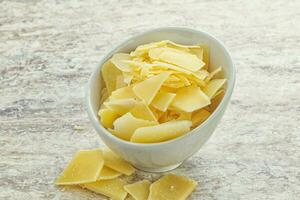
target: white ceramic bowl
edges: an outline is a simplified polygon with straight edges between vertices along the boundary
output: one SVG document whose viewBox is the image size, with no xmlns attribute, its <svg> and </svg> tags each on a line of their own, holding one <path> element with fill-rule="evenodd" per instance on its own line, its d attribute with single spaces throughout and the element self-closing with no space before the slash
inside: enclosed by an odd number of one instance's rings
<svg viewBox="0 0 300 200">
<path fill-rule="evenodd" d="M 207 141 L 214 131 L 223 115 L 231 96 L 235 82 L 235 69 L 231 58 L 228 52 L 222 43 L 209 34 L 194 29 L 171 27 L 166 28 L 161 28 L 152 30 L 142 33 L 130 38 L 114 48 L 106 55 L 102 59 L 94 72 L 90 78 L 87 89 L 86 95 L 87 111 L 91 121 L 96 130 L 105 144 L 116 153 L 139 169 L 152 172 L 161 172 L 170 170 L 175 168 L 200 149 L 203 144 Z M 210 49 L 210 70 L 222 65 L 225 78 L 227 78 L 227 88 L 223 99 L 218 107 L 208 119 L 198 127 L 187 134 L 172 140 L 160 143 L 148 144 L 140 144 L 128 142 L 120 139 L 108 132 L 101 124 L 97 115 L 99 108 L 100 93 L 103 83 L 100 72 L 102 64 L 109 59 L 114 53 L 121 52 L 130 52 L 140 45 L 161 40 L 170 40 L 180 44 L 191 45 L 201 43 L 209 45 Z"/>
</svg>

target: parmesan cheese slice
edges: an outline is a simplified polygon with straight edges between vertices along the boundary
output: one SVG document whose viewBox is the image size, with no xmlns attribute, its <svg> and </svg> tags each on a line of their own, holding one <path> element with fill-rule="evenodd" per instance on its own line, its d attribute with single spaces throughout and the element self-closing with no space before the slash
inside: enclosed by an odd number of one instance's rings
<svg viewBox="0 0 300 200">
<path fill-rule="evenodd" d="M 132 110 L 130 110 L 130 112 L 134 117 L 146 120 L 154 121 L 158 121 L 157 120 L 153 113 L 147 105 L 146 106 L 144 102 L 137 102 Z"/>
<path fill-rule="evenodd" d="M 114 111 L 110 109 L 106 108 L 102 109 L 100 109 L 98 113 L 98 114 L 100 118 L 100 120 L 102 124 L 105 128 L 111 128 L 113 127 L 113 123 L 119 116 L 120 118 L 120 115 Z"/>
<path fill-rule="evenodd" d="M 153 126 L 138 128 L 134 133 L 130 141 L 132 142 L 141 143 L 153 143 L 166 141 L 180 136 L 190 131 L 190 126 L 191 128 L 192 122 L 190 121 L 185 120 L 181 121 L 172 121 Z"/>
<path fill-rule="evenodd" d="M 191 74 L 192 72 L 186 69 L 184 69 L 175 65 L 174 65 L 167 63 L 156 61 L 154 61 L 152 65 L 152 67 L 160 67 L 168 69 L 171 69 L 176 71 L 181 72 L 185 74 Z"/>
<path fill-rule="evenodd" d="M 202 60 L 201 60 L 195 55 L 181 51 L 170 48 L 154 48 L 156 49 L 152 49 L 149 51 L 149 55 L 152 59 L 161 61 L 173 64 L 181 67 L 182 68 L 192 71 L 196 71 L 201 69 L 205 64 Z"/>
<path fill-rule="evenodd" d="M 120 115 L 122 115 L 128 112 L 135 106 L 136 102 L 136 100 L 132 98 L 130 99 L 122 99 L 112 100 L 104 103 L 104 105 Z"/>
<path fill-rule="evenodd" d="M 206 95 L 211 99 L 218 90 L 225 84 L 226 80 L 227 79 L 215 79 L 211 80 L 208 84 L 203 90 Z"/>
<path fill-rule="evenodd" d="M 119 74 L 116 78 L 116 89 L 122 88 L 128 85 L 124 82 L 124 79 L 122 73 L 120 76 Z"/>
<path fill-rule="evenodd" d="M 151 184 L 150 189 L 148 200 L 185 200 L 192 192 L 196 187 L 198 183 L 194 181 L 185 177 L 172 174 L 169 174 L 164 176 L 155 182 Z"/>
<path fill-rule="evenodd" d="M 115 120 L 113 124 L 114 126 L 115 135 L 120 138 L 126 140 L 130 140 L 131 137 L 136 129 L 141 127 L 152 126 L 158 124 L 156 121 L 151 121 L 147 120 L 139 119 L 135 117 L 130 113 L 126 113 L 126 114 Z"/>
<path fill-rule="evenodd" d="M 130 175 L 134 173 L 135 169 L 127 162 L 121 158 L 113 152 L 112 151 L 107 149 L 103 151 L 103 154 L 105 166 L 106 166 L 112 169 L 121 173 L 129 176 Z"/>
<path fill-rule="evenodd" d="M 144 54 L 148 54 L 146 53 L 151 49 L 164 46 L 168 43 L 166 40 L 162 40 L 164 41 L 150 43 L 148 44 L 138 46 L 135 51 L 130 54 L 133 56 L 143 56 Z"/>
<path fill-rule="evenodd" d="M 127 63 L 123 61 L 131 60 L 131 56 L 129 54 L 123 53 L 117 53 L 116 55 L 115 53 L 111 59 L 111 61 L 120 71 L 127 72 L 131 72 L 132 70 L 132 69 L 128 63 Z"/>
<path fill-rule="evenodd" d="M 225 93 L 225 91 L 223 90 L 221 90 L 219 91 L 223 91 L 217 95 L 215 95 L 215 96 L 211 101 L 211 103 L 209 107 L 211 112 L 215 111 L 215 110 L 218 106 L 222 100 Z"/>
<path fill-rule="evenodd" d="M 110 168 L 105 166 L 104 165 L 101 171 L 97 180 L 105 180 L 114 179 L 122 175 L 121 173 Z"/>
<path fill-rule="evenodd" d="M 110 95 L 110 99 L 131 99 L 136 97 L 133 91 L 131 86 L 127 86 L 127 87 L 120 88 L 112 92 L 111 97 Z"/>
<path fill-rule="evenodd" d="M 203 50 L 203 59 L 202 59 L 205 64 L 204 69 L 208 69 L 208 68 L 210 64 L 210 51 L 209 46 L 205 44 L 202 44 L 200 45 Z"/>
<path fill-rule="evenodd" d="M 206 106 L 210 104 L 210 99 L 205 95 L 207 94 L 203 93 L 199 87 L 191 86 L 187 87 L 186 87 L 179 90 L 178 91 L 172 103 L 172 106 L 186 112 L 193 112 L 193 111 L 201 108 Z"/>
<path fill-rule="evenodd" d="M 161 111 L 165 112 L 168 108 L 174 98 L 175 98 L 176 94 L 172 93 L 169 93 L 161 91 L 160 93 L 159 91 L 153 100 L 151 104 L 153 107 Z"/>
<path fill-rule="evenodd" d="M 102 77 L 105 83 L 107 90 L 108 94 L 109 94 L 116 89 L 116 79 L 118 75 L 121 75 L 121 71 L 114 66 L 111 62 L 110 60 L 106 62 L 105 62 L 102 67 L 101 69 L 102 75 Z"/>
<path fill-rule="evenodd" d="M 207 82 L 209 82 L 214 76 L 222 71 L 222 67 L 218 67 L 218 68 L 214 70 L 209 74 L 205 80 Z"/>
<path fill-rule="evenodd" d="M 151 184 L 148 180 L 144 180 L 132 184 L 126 185 L 124 187 L 125 191 L 126 191 L 136 200 L 147 200 L 149 193 L 149 188 Z"/>
<path fill-rule="evenodd" d="M 69 163 L 59 177 L 55 182 L 56 185 L 70 185 L 87 183 L 96 181 L 99 175 L 104 163 L 102 152 L 98 149 L 94 149 L 96 150 L 82 150 L 77 152 L 74 157 Z"/>
<path fill-rule="evenodd" d="M 133 85 L 133 90 L 136 96 L 137 96 L 143 100 L 147 105 L 149 105 L 159 90 L 163 83 L 169 76 L 170 74 L 166 72 L 155 76 L 153 76 L 139 83 L 137 83 L 134 87 Z"/>
<path fill-rule="evenodd" d="M 91 183 L 86 183 L 81 186 L 96 193 L 98 193 L 106 196 L 109 197 L 114 200 L 123 200 L 126 198 L 127 194 L 123 187 L 127 184 L 126 183 L 125 181 L 118 178 L 114 179 L 108 180 L 102 180 Z"/>
<path fill-rule="evenodd" d="M 209 117 L 211 113 L 208 111 L 204 109 L 199 109 L 201 110 L 195 111 L 192 115 L 192 127 L 196 127 L 200 125 L 202 123 Z"/>
</svg>

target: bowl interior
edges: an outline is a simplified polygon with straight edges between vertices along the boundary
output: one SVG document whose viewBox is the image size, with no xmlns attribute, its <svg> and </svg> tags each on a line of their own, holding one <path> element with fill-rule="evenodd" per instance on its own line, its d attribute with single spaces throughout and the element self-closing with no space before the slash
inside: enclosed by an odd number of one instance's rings
<svg viewBox="0 0 300 200">
<path fill-rule="evenodd" d="M 209 71 L 221 66 L 223 67 L 223 73 L 221 76 L 227 78 L 227 88 L 221 104 L 225 98 L 230 98 L 234 84 L 235 79 L 235 75 L 232 62 L 229 54 L 221 42 L 220 42 L 209 34 L 191 29 L 181 28 L 161 28 L 142 33 L 127 40 L 116 47 L 112 50 L 103 58 L 98 67 L 90 79 L 87 96 L 88 104 L 88 111 L 91 118 L 94 124 L 96 123 L 100 124 L 97 114 L 100 107 L 100 102 L 101 88 L 104 84 L 101 75 L 101 67 L 114 53 L 121 52 L 129 52 L 133 50 L 138 46 L 146 43 L 155 42 L 163 40 L 170 40 L 177 43 L 186 45 L 205 44 L 209 46 L 210 54 L 210 62 Z M 218 112 L 218 108 L 217 110 L 214 112 Z M 103 128 L 101 124 L 101 128 Z"/>
</svg>

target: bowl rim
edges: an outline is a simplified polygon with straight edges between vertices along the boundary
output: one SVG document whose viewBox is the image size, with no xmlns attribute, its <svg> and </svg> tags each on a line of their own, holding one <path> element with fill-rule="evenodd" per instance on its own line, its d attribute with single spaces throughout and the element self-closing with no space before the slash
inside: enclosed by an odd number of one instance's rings
<svg viewBox="0 0 300 200">
<path fill-rule="evenodd" d="M 149 30 L 136 34 L 122 41 L 117 45 L 116 45 L 109 51 L 104 53 L 105 55 L 101 59 L 98 65 L 94 70 L 90 76 L 87 84 L 85 90 L 85 105 L 89 118 L 97 132 L 103 140 L 99 132 L 103 132 L 108 137 L 112 140 L 119 145 L 138 148 L 159 147 L 176 143 L 189 137 L 195 134 L 202 134 L 198 132 L 210 123 L 218 114 L 221 111 L 222 107 L 226 106 L 225 101 L 230 99 L 235 85 L 236 79 L 236 69 L 228 50 L 222 42 L 212 35 L 206 32 L 190 28 L 182 27 L 162 27 L 158 28 L 150 29 Z M 117 137 L 112 134 L 105 128 L 99 123 L 97 114 L 95 117 L 91 104 L 91 90 L 94 76 L 96 76 L 102 66 L 113 54 L 117 50 L 127 45 L 131 41 L 137 38 L 147 34 L 156 33 L 162 31 L 181 31 L 190 32 L 203 35 L 208 38 L 215 41 L 221 48 L 225 54 L 225 56 L 229 58 L 230 65 L 228 67 L 232 69 L 228 71 L 230 72 L 229 77 L 231 77 L 230 81 L 227 81 L 227 88 L 224 96 L 220 103 L 216 109 L 203 123 L 187 133 L 183 135 L 173 139 L 162 142 L 156 143 L 134 143 L 129 141 L 123 140 Z"/>
</svg>

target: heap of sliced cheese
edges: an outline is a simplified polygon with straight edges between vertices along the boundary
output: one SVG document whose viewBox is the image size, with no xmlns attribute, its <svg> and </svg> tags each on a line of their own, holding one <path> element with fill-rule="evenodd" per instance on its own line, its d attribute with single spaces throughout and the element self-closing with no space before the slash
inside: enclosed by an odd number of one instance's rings
<svg viewBox="0 0 300 200">
<path fill-rule="evenodd" d="M 162 177 L 158 180 L 152 183 L 147 180 L 143 180 L 133 183 L 127 183 L 120 175 L 126 175 L 128 176 L 134 173 L 134 169 L 131 165 L 109 150 L 104 150 L 97 149 L 93 150 L 82 150 L 76 153 L 74 158 L 69 163 L 55 182 L 56 185 L 78 185 L 92 191 L 106 196 L 111 199 L 118 200 L 130 199 L 137 200 L 185 200 L 190 195 L 197 185 L 195 181 L 185 177 L 172 174 L 168 174 Z"/>
<path fill-rule="evenodd" d="M 98 114 L 102 125 L 110 131 L 114 135 L 124 140 L 139 143 L 155 143 L 173 139 L 185 134 L 205 121 L 216 108 L 223 96 L 226 79 L 215 77 L 222 71 L 221 67 L 210 71 L 209 62 L 209 51 L 206 45 L 185 46 L 166 40 L 158 42 L 152 43 L 139 46 L 129 54 L 125 53 L 117 53 L 102 66 L 102 75 L 105 85 L 101 92 L 101 107 Z"/>
</svg>

